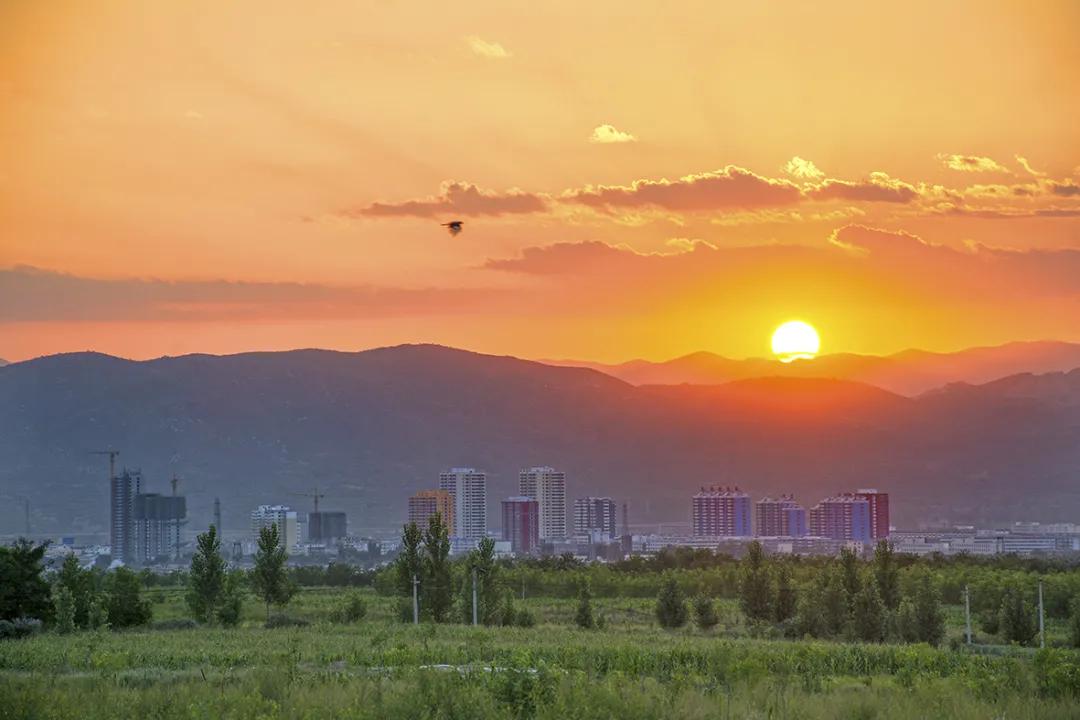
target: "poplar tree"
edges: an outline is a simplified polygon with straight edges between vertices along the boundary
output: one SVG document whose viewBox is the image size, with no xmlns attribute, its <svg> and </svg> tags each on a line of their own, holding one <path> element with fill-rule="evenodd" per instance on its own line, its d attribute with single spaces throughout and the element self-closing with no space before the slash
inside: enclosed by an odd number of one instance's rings
<svg viewBox="0 0 1080 720">
<path fill-rule="evenodd" d="M 256 594 L 266 605 L 267 622 L 269 622 L 271 605 L 282 607 L 288 604 L 295 592 L 295 587 L 288 577 L 286 567 L 287 553 L 280 539 L 277 523 L 273 523 L 260 529 L 258 541 L 258 550 L 255 557 L 255 566 L 251 575 L 251 585 Z"/>
<path fill-rule="evenodd" d="M 894 551 L 891 544 L 886 540 L 880 540 L 875 547 L 873 563 L 874 576 L 882 603 L 887 609 L 895 611 L 899 606 L 901 598 L 899 583 L 899 572 Z"/>
<path fill-rule="evenodd" d="M 740 590 L 740 604 L 745 615 L 752 621 L 762 621 L 770 619 L 773 615 L 769 572 L 765 562 L 764 551 L 759 541 L 754 541 L 749 544 L 747 555 L 742 562 L 741 567 Z"/>
<path fill-rule="evenodd" d="M 220 542 L 215 528 L 212 524 L 208 531 L 197 536 L 197 548 L 192 558 L 188 581 L 187 604 L 194 618 L 200 622 L 209 622 L 216 619 L 225 586 L 225 562 L 220 552 Z"/>
<path fill-rule="evenodd" d="M 665 575 L 658 597 L 655 611 L 657 619 L 661 627 L 672 629 L 684 626 L 688 619 L 688 612 L 685 594 L 679 586 L 674 574 L 669 571 Z"/>
<path fill-rule="evenodd" d="M 447 620 L 453 604 L 452 574 L 449 558 L 450 543 L 448 531 L 438 512 L 429 517 L 428 527 L 423 536 L 424 555 L 423 559 L 424 575 L 424 601 L 427 612 L 435 622 L 443 622 Z"/>
</svg>

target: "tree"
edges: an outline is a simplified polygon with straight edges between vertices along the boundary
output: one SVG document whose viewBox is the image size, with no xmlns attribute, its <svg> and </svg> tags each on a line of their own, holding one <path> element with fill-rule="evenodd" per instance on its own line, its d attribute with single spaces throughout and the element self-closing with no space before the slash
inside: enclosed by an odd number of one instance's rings
<svg viewBox="0 0 1080 720">
<path fill-rule="evenodd" d="M 686 624 L 689 615 L 685 595 L 672 572 L 669 571 L 665 573 L 655 608 L 655 614 L 661 627 L 671 629 L 681 627 Z"/>
<path fill-rule="evenodd" d="M 423 562 L 421 545 L 423 536 L 422 532 L 415 523 L 409 523 L 403 526 L 401 549 L 395 561 L 395 578 L 397 590 L 400 595 L 411 598 L 414 590 L 414 578 L 419 580 L 423 573 Z"/>
<path fill-rule="evenodd" d="M 96 594 L 94 575 L 91 571 L 83 569 L 74 554 L 69 554 L 64 560 L 54 582 L 54 594 L 62 588 L 67 589 L 71 595 L 74 609 L 74 622 L 76 627 L 89 627 L 88 614 L 90 605 L 93 601 Z"/>
<path fill-rule="evenodd" d="M 197 548 L 192 558 L 188 582 L 188 590 L 186 599 L 189 609 L 196 620 L 205 623 L 216 619 L 222 600 L 226 579 L 226 564 L 220 552 L 220 542 L 215 528 L 212 524 L 207 532 L 197 535 Z"/>
<path fill-rule="evenodd" d="M 586 576 L 582 576 L 579 582 L 578 599 L 578 604 L 575 616 L 575 622 L 581 629 L 591 629 L 595 627 L 595 623 L 591 603 L 591 589 L 589 581 Z"/>
<path fill-rule="evenodd" d="M 852 620 L 852 629 L 856 638 L 869 642 L 879 642 L 883 639 L 884 631 L 884 609 L 876 583 L 868 579 L 860 588 L 853 603 Z"/>
<path fill-rule="evenodd" d="M 719 623 L 719 617 L 716 611 L 714 599 L 704 594 L 696 596 L 693 603 L 695 625 L 696 624 L 700 630 L 706 631 L 710 630 Z"/>
<path fill-rule="evenodd" d="M 18 618 L 35 618 L 46 622 L 51 620 L 52 610 L 49 585 L 43 576 L 44 567 L 43 560 L 48 543 L 35 545 L 25 538 L 21 538 L 10 546 L 0 548 L 0 620 L 14 620 Z"/>
<path fill-rule="evenodd" d="M 241 618 L 244 593 L 241 575 L 237 572 L 226 574 L 216 611 L 217 620 L 224 626 L 233 627 L 239 624 Z"/>
<path fill-rule="evenodd" d="M 76 628 L 75 617 L 75 600 L 73 595 L 67 587 L 57 584 L 57 588 L 53 595 L 55 628 L 59 634 L 68 634 L 74 632 Z"/>
<path fill-rule="evenodd" d="M 782 562 L 777 565 L 776 580 L 776 599 L 774 605 L 774 619 L 778 622 L 784 622 L 795 616 L 797 607 L 797 592 L 793 582 L 791 569 L 788 563 Z"/>
<path fill-rule="evenodd" d="M 826 631 L 829 636 L 837 636 L 843 633 L 850 618 L 847 592 L 842 574 L 834 565 L 831 564 L 825 568 L 820 576 L 822 583 L 820 591 L 821 613 Z"/>
<path fill-rule="evenodd" d="M 435 622 L 443 622 L 447 620 L 453 603 L 452 573 L 449 558 L 450 543 L 448 530 L 438 512 L 429 517 L 428 527 L 424 534 L 423 542 L 424 550 L 424 587 L 423 597 L 427 612 Z"/>
<path fill-rule="evenodd" d="M 137 573 L 126 567 L 119 567 L 108 574 L 106 581 L 106 594 L 108 599 L 107 610 L 110 625 L 114 628 L 124 628 L 145 625 L 152 619 L 152 608 L 150 602 L 142 597 L 142 585 Z"/>
<path fill-rule="evenodd" d="M 880 540 L 875 547 L 873 563 L 874 576 L 882 603 L 889 610 L 896 610 L 899 606 L 901 598 L 899 584 L 899 572 L 894 551 L 891 544 L 886 540 Z"/>
<path fill-rule="evenodd" d="M 503 619 L 504 611 L 500 602 L 500 591 L 498 575 L 498 567 L 495 562 L 495 541 L 490 538 L 482 538 L 475 549 L 469 555 L 465 564 L 466 574 L 463 580 L 464 584 L 462 596 L 462 616 L 465 623 L 472 623 L 472 571 L 476 571 L 478 616 L 479 622 L 486 625 L 508 624 Z"/>
<path fill-rule="evenodd" d="M 261 528 L 258 540 L 258 548 L 255 558 L 255 566 L 251 574 L 251 584 L 256 595 L 262 599 L 266 606 L 267 621 L 269 622 L 271 605 L 282 607 L 288 603 L 295 592 L 295 587 L 288 578 L 285 565 L 287 557 L 286 551 L 280 540 L 276 523 Z"/>
<path fill-rule="evenodd" d="M 840 567 L 841 577 L 847 600 L 849 612 L 853 611 L 855 599 L 861 588 L 859 562 L 857 555 L 851 547 L 842 547 L 840 555 Z"/>
<path fill-rule="evenodd" d="M 900 639 L 908 643 L 914 643 L 920 641 L 920 629 L 914 603 L 911 600 L 903 599 L 900 604 L 897 613 L 897 629 Z"/>
<path fill-rule="evenodd" d="M 754 541 L 749 544 L 746 558 L 742 561 L 741 568 L 740 591 L 740 602 L 743 612 L 750 620 L 759 621 L 769 620 L 772 616 L 770 578 L 765 562 L 764 552 L 760 542 Z"/>
<path fill-rule="evenodd" d="M 1007 588 L 1003 597 L 999 613 L 999 626 L 1002 637 L 1006 641 L 1025 645 L 1031 642 L 1037 634 L 1037 630 L 1031 606 L 1027 601 L 1026 594 L 1021 587 L 1014 585 Z"/>
<path fill-rule="evenodd" d="M 1071 611 L 1069 623 L 1070 639 L 1071 645 L 1075 648 L 1080 648 L 1080 595 L 1071 601 L 1070 608 Z"/>
<path fill-rule="evenodd" d="M 918 640 L 937 646 L 945 636 L 945 620 L 943 611 L 941 607 L 940 592 L 930 572 L 923 569 L 916 578 L 914 599 L 913 603 L 916 623 L 918 628 Z"/>
</svg>

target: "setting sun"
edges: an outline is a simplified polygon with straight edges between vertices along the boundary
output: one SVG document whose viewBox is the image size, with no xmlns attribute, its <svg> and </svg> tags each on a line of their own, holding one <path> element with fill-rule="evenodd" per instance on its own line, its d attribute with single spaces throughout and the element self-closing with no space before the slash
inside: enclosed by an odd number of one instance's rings
<svg viewBox="0 0 1080 720">
<path fill-rule="evenodd" d="M 783 362 L 789 362 L 799 359 L 812 359 L 818 352 L 820 348 L 820 340 L 817 332 L 810 324 L 800 321 L 788 321 L 779 326 L 772 335 L 771 345 L 773 353 Z"/>
</svg>

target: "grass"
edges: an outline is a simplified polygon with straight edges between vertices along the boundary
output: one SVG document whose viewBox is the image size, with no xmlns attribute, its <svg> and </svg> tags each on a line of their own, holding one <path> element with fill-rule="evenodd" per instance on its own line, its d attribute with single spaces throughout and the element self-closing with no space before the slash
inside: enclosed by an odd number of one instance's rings
<svg viewBox="0 0 1080 720">
<path fill-rule="evenodd" d="M 1080 701 L 1080 654 L 1065 650 L 987 655 L 918 646 L 873 645 L 752 639 L 732 602 L 720 603 L 721 627 L 708 634 L 689 627 L 668 633 L 654 625 L 651 600 L 605 600 L 594 603 L 608 621 L 604 631 L 583 631 L 572 627 L 574 600 L 531 598 L 524 602 L 538 618 L 535 628 L 475 628 L 459 625 L 404 625 L 393 621 L 394 600 L 366 592 L 367 618 L 347 626 L 331 621 L 345 601 L 345 590 L 316 588 L 302 590 L 288 611 L 313 623 L 305 628 L 263 629 L 265 608 L 249 598 L 239 629 L 209 628 L 45 635 L 0 644 L 0 718 L 402 718 L 958 718 L 1076 718 Z M 164 589 L 155 603 L 155 621 L 185 617 L 182 590 Z"/>
</svg>

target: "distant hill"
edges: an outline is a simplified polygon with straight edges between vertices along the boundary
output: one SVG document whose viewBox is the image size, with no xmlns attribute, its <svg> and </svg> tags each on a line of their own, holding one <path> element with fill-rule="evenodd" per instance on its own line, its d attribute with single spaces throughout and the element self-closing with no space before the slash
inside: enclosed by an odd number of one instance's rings
<svg viewBox="0 0 1080 720">
<path fill-rule="evenodd" d="M 107 461 L 87 451 L 117 448 L 121 464 L 143 468 L 149 489 L 165 492 L 175 472 L 189 501 L 192 530 L 207 527 L 214 496 L 222 499 L 224 527 L 234 532 L 246 529 L 248 513 L 259 503 L 287 503 L 306 511 L 310 501 L 295 495 L 317 485 L 328 494 L 321 506 L 348 511 L 353 531 L 392 530 L 403 521 L 408 494 L 435 484 L 441 468 L 468 464 L 490 471 L 489 525 L 498 526 L 498 500 L 516 492 L 518 468 L 547 463 L 568 471 L 568 495 L 607 494 L 630 503 L 631 522 L 679 520 L 688 516 L 688 496 L 701 484 L 737 484 L 756 495 L 793 491 L 806 505 L 839 490 L 869 486 L 894 493 L 895 522 L 904 526 L 950 521 L 987 523 L 1017 519 L 1066 520 L 1080 515 L 1080 371 L 1011 377 L 985 385 L 952 385 L 914 399 L 848 380 L 765 377 L 715 386 L 638 387 L 587 368 L 562 367 L 431 346 L 401 346 L 352 354 L 315 350 L 223 356 L 196 355 L 136 362 L 90 353 L 49 356 L 0 368 L 0 486 L 5 494 L 30 496 L 35 529 L 44 533 L 103 531 L 108 523 Z M 22 514 L 12 503 L 0 503 L 0 533 L 21 530 Z"/>
<path fill-rule="evenodd" d="M 888 356 L 868 356 L 852 354 L 823 355 L 813 360 L 784 363 L 772 359 L 756 358 L 734 360 L 706 352 L 700 352 L 663 362 L 638 360 L 612 365 L 568 360 L 552 361 L 552 364 L 588 367 L 601 371 L 636 385 L 703 384 L 718 384 L 741 379 L 769 376 L 834 378 L 866 383 L 901 394 L 913 396 L 950 383 L 962 382 L 980 384 L 1018 373 L 1043 373 L 1065 371 L 1080 367 L 1080 344 L 1061 342 L 1019 342 L 993 347 L 974 348 L 952 353 L 935 353 L 918 350 L 910 350 Z"/>
<path fill-rule="evenodd" d="M 9 364 L 8 361 L 7 361 L 2 358 L 0 358 L 0 367 L 2 367 Z"/>
</svg>

